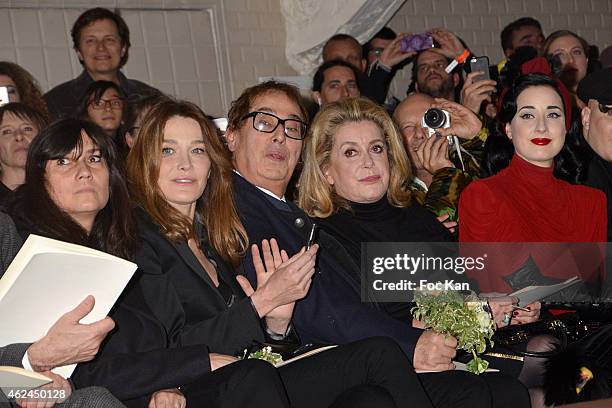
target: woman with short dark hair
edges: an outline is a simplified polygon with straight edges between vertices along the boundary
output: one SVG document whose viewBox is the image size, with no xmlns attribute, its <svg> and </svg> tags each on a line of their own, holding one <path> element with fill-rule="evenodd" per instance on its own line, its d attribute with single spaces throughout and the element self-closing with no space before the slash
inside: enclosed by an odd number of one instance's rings
<svg viewBox="0 0 612 408">
<path fill-rule="evenodd" d="M 123 145 L 119 139 L 119 130 L 125 118 L 127 107 L 127 102 L 124 94 L 119 86 L 113 82 L 109 81 L 95 81 L 87 89 L 84 95 L 77 113 L 77 117 L 88 120 L 96 124 L 104 130 L 106 134 L 114 140 L 119 147 Z"/>
<path fill-rule="evenodd" d="M 28 150 L 30 143 L 47 124 L 46 116 L 28 105 L 17 102 L 12 102 L 0 107 L 0 203 L 8 199 L 14 190 L 25 181 L 25 169 Z"/>
</svg>

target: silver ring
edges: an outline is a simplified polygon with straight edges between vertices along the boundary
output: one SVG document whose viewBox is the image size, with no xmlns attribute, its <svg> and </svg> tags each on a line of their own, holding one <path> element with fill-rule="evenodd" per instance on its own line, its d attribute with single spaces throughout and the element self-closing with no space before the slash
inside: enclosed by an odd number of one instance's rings
<svg viewBox="0 0 612 408">
<path fill-rule="evenodd" d="M 504 317 L 503 322 L 505 325 L 509 325 L 511 319 L 511 315 L 507 313 L 504 313 Z"/>
</svg>

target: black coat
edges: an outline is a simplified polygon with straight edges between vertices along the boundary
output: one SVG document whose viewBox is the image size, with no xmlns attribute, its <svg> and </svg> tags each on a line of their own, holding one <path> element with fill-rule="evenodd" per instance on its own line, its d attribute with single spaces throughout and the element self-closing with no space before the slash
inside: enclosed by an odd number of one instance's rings
<svg viewBox="0 0 612 408">
<path fill-rule="evenodd" d="M 237 283 L 230 268 L 211 250 L 204 252 L 216 264 L 220 278 L 227 282 L 234 294 L 232 303 L 229 307 L 185 242 L 171 242 L 160 233 L 159 227 L 154 225 L 141 210 L 138 217 L 141 245 L 134 260 L 140 267 L 111 314 L 117 325 L 116 330 L 107 339 L 98 356 L 93 362 L 79 365 L 73 376 L 76 386 L 81 387 L 94 384 L 104 386 L 128 405 L 146 406 L 151 393 L 157 390 L 189 384 L 210 372 L 209 352 L 236 355 L 255 341 L 265 341 L 259 318 Z M 140 397 L 132 401 L 125 400 Z"/>
<path fill-rule="evenodd" d="M 410 322 L 401 322 L 385 314 L 376 303 L 361 301 L 360 269 L 339 243 L 324 231 L 319 231 L 317 241 L 320 247 L 317 257 L 317 272 L 314 276 L 310 290 L 306 298 L 297 302 L 293 318 L 294 327 L 303 342 L 314 342 L 340 344 L 375 336 L 385 336 L 394 338 L 411 360 L 414 352 L 414 347 L 422 331 L 411 326 Z M 233 175 L 235 203 L 241 219 L 246 229 L 251 243 L 259 243 L 264 239 L 276 238 L 280 248 L 286 250 L 290 257 L 306 245 L 312 223 L 309 217 L 293 203 L 281 201 L 266 194 L 237 174 Z M 255 287 L 255 273 L 250 252 L 241 265 L 241 269 Z"/>
<path fill-rule="evenodd" d="M 599 156 L 594 151 L 590 151 L 592 155 L 587 170 L 587 176 L 585 181 L 585 185 L 596 188 L 604 192 L 606 196 L 607 205 L 608 223 L 607 238 L 608 242 L 612 241 L 612 163 L 606 161 Z"/>
</svg>

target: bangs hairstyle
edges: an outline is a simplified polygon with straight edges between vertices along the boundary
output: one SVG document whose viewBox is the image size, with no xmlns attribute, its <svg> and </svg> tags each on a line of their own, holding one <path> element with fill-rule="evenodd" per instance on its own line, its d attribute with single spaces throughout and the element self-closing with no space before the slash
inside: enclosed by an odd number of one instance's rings
<svg viewBox="0 0 612 408">
<path fill-rule="evenodd" d="M 111 81 L 99 80 L 101 81 L 96 81 L 90 84 L 82 98 L 81 102 L 78 109 L 77 116 L 83 119 L 89 119 L 88 107 L 91 103 L 100 101 L 107 90 L 114 89 L 122 100 L 124 101 L 122 112 L 122 118 L 125 117 L 127 102 L 125 95 L 119 86 L 115 83 Z"/>
<path fill-rule="evenodd" d="M 246 89 L 232 104 L 228 114 L 228 130 L 233 131 L 239 129 L 244 118 L 248 114 L 252 108 L 256 98 L 269 93 L 278 92 L 283 93 L 299 107 L 301 118 L 304 122 L 308 122 L 308 113 L 306 106 L 298 88 L 289 84 L 272 80 L 264 82 Z"/>
<path fill-rule="evenodd" d="M 557 81 L 543 74 L 536 73 L 519 76 L 503 96 L 501 107 L 497 115 L 497 121 L 492 123 L 490 127 L 490 135 L 485 144 L 485 150 L 482 165 L 482 177 L 490 177 L 509 165 L 515 151 L 513 143 L 506 134 L 505 127 L 513 120 L 517 113 L 517 101 L 520 94 L 525 90 L 531 87 L 544 86 L 553 89 L 558 95 L 561 101 L 564 115 L 568 115 L 571 110 L 567 105 Z M 585 175 L 584 169 L 583 150 L 579 144 L 579 121 L 573 119 L 568 130 L 564 125 L 566 132 L 564 144 L 561 150 L 554 158 L 554 169 L 553 174 L 558 178 L 573 184 L 579 184 Z"/>
<path fill-rule="evenodd" d="M 189 102 L 168 99 L 162 100 L 149 111 L 142 120 L 142 125 L 136 142 L 128 156 L 126 169 L 132 199 L 144 209 L 155 223 L 159 225 L 163 234 L 172 241 L 197 239 L 193 222 L 169 204 L 158 185 L 165 126 L 170 119 L 176 116 L 195 120 L 201 128 L 206 151 L 211 163 L 210 173 L 204 193 L 196 202 L 196 212 L 200 217 L 207 231 L 209 241 L 215 250 L 226 260 L 236 265 L 245 252 L 248 242 L 246 232 L 239 218 L 233 202 L 232 167 L 230 152 L 226 149 L 218 135 L 216 129 L 199 107 Z"/>
<path fill-rule="evenodd" d="M 304 154 L 304 165 L 299 183 L 298 205 L 312 217 L 324 218 L 330 216 L 341 208 L 351 210 L 350 203 L 344 198 L 339 196 L 325 178 L 324 173 L 330 164 L 330 157 L 334 142 L 334 136 L 340 127 L 347 123 L 353 123 L 368 121 L 375 123 L 380 130 L 386 143 L 389 165 L 390 178 L 387 193 L 387 198 L 390 204 L 396 207 L 406 207 L 410 205 L 410 193 L 403 188 L 404 184 L 412 175 L 409 161 L 403 146 L 401 136 L 394 123 L 385 110 L 365 97 L 347 99 L 325 105 L 315 117 L 307 135 Z"/>
<path fill-rule="evenodd" d="M 27 225 L 32 225 L 32 231 L 55 239 L 59 239 L 94 248 L 124 258 L 131 258 L 134 249 L 135 231 L 126 186 L 116 164 L 116 154 L 113 142 L 97 125 L 84 120 L 69 118 L 56 121 L 44 129 L 31 143 L 28 152 L 25 183 L 17 190 L 17 198 L 10 212 Z M 58 207 L 49 194 L 46 175 L 46 168 L 49 161 L 71 156 L 78 159 L 83 153 L 83 139 L 85 133 L 99 150 L 109 172 L 109 200 L 105 207 L 99 211 L 89 234 L 68 214 Z"/>
<path fill-rule="evenodd" d="M 46 116 L 32 107 L 27 105 L 23 103 L 12 102 L 7 104 L 0 107 L 0 125 L 4 119 L 5 114 L 11 114 L 24 121 L 29 122 L 33 124 L 37 127 L 39 132 L 43 130 L 48 124 L 48 121 Z"/>
</svg>

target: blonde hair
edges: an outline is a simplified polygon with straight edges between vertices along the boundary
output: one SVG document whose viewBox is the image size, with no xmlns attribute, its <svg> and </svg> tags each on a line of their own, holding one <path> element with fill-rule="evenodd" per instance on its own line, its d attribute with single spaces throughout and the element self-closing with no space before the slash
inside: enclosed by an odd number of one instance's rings
<svg viewBox="0 0 612 408">
<path fill-rule="evenodd" d="M 196 105 L 189 102 L 173 100 L 169 98 L 159 101 L 144 117 L 137 141 L 128 156 L 126 166 L 131 198 L 146 211 L 155 223 L 159 225 L 163 234 L 172 241 L 195 239 L 196 235 L 193 223 L 168 203 L 158 185 L 165 125 L 172 118 L 176 116 L 195 120 L 201 128 L 207 152 L 211 162 L 210 175 L 203 195 L 198 199 L 196 210 L 206 228 L 210 245 L 226 260 L 236 266 L 245 252 L 248 240 L 246 232 L 238 216 L 233 200 L 232 167 L 230 154 L 218 136 L 215 128 L 205 115 Z"/>
<path fill-rule="evenodd" d="M 405 182 L 412 176 L 410 163 L 403 145 L 401 136 L 393 121 L 384 109 L 368 99 L 363 97 L 346 99 L 325 105 L 316 115 L 307 135 L 303 154 L 304 165 L 299 183 L 298 205 L 311 216 L 322 218 L 328 217 L 342 208 L 350 210 L 350 204 L 346 199 L 338 195 L 333 186 L 329 184 L 324 175 L 324 171 L 329 167 L 331 153 L 334 143 L 334 136 L 340 127 L 347 123 L 354 122 L 370 121 L 377 125 L 384 137 L 386 143 L 389 163 L 389 185 L 387 191 L 387 198 L 390 204 L 396 207 L 406 207 L 410 205 L 410 193 L 404 189 Z"/>
</svg>

